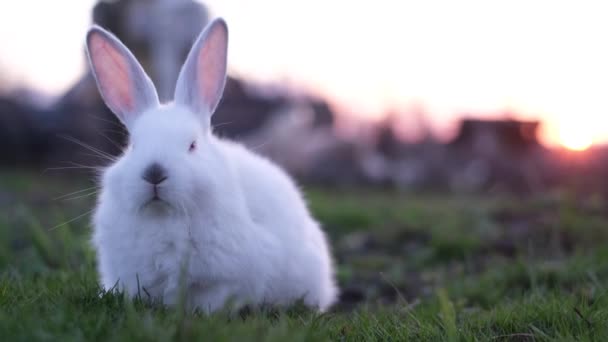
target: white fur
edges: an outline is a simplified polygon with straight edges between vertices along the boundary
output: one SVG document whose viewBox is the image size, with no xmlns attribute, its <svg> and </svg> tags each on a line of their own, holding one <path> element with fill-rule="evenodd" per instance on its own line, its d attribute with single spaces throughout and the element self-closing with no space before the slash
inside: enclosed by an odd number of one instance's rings
<svg viewBox="0 0 608 342">
<path fill-rule="evenodd" d="M 197 103 L 182 102 L 154 106 L 142 105 L 129 120 L 130 144 L 121 157 L 104 171 L 101 182 L 102 189 L 94 216 L 93 244 L 97 252 L 99 273 L 103 287 L 108 290 L 117 287 L 131 295 L 160 297 L 167 305 L 175 304 L 183 293 L 190 307 L 212 312 L 224 307 L 229 302 L 235 305 L 253 304 L 288 305 L 300 299 L 307 305 L 323 311 L 335 302 L 337 293 L 328 243 L 318 223 L 312 218 L 300 193 L 288 175 L 275 165 L 238 144 L 217 138 L 211 132 L 209 121 L 210 113 L 200 113 L 200 98 Z M 150 201 L 154 192 L 153 186 L 142 179 L 143 169 L 155 162 L 165 167 L 168 178 L 157 187 L 162 201 Z M 195 49 L 205 49 L 206 35 L 224 35 L 227 41 L 227 31 L 222 33 L 216 26 L 226 24 L 216 19 L 201 36 L 202 42 L 195 43 Z M 132 57 L 119 51 L 120 63 L 137 63 Z M 127 75 L 138 79 L 144 77 L 136 67 L 129 67 L 132 73 Z M 123 91 L 117 100 L 140 94 L 135 88 L 133 92 Z M 94 33 L 108 39 L 116 39 L 99 28 L 94 28 Z M 181 74 L 187 74 L 198 64 L 187 62 Z M 204 99 L 211 109 L 219 98 Z M 203 82 L 215 82 L 222 88 L 224 80 L 215 78 Z M 90 56 L 92 68 L 97 69 L 95 56 Z M 196 141 L 196 149 L 189 151 L 191 141 Z M 110 73 L 104 81 L 113 82 Z M 89 46 L 89 55 L 93 54 L 94 47 Z M 202 82 L 197 76 L 192 82 Z"/>
</svg>

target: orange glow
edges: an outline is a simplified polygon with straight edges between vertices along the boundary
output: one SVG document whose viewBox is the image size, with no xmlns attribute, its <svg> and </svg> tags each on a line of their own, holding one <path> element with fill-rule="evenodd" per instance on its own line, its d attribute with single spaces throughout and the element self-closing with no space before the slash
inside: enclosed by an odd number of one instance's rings
<svg viewBox="0 0 608 342">
<path fill-rule="evenodd" d="M 589 136 L 588 131 L 584 130 L 571 129 L 571 130 L 567 132 L 563 132 L 560 136 L 560 143 L 566 148 L 575 151 L 582 151 L 588 149 L 593 144 L 593 140 L 591 136 Z"/>
<path fill-rule="evenodd" d="M 199 0 L 209 6 L 212 15 L 225 17 L 230 27 L 229 69 L 231 74 L 261 83 L 288 80 L 294 89 L 310 91 L 328 99 L 332 105 L 365 119 L 379 120 L 389 111 L 416 103 L 424 104 L 428 113 L 428 123 L 436 134 L 446 136 L 463 113 L 479 114 L 487 119 L 504 107 L 521 115 L 516 118 L 541 120 L 543 127 L 539 137 L 543 144 L 581 150 L 593 144 L 608 143 L 608 102 L 605 95 L 608 88 L 608 44 L 601 44 L 608 29 L 605 14 L 608 10 L 608 2 L 596 1 L 587 2 L 543 0 L 532 1 L 520 0 L 503 1 L 465 0 L 450 2 L 405 0 L 401 1 L 379 0 L 374 2 L 356 1 L 349 2 L 317 0 L 302 1 L 266 0 Z M 12 78 L 48 94 L 60 95 L 74 84 L 85 70 L 83 38 L 90 21 L 90 11 L 97 0 L 63 1 L 21 0 L 0 2 L 0 71 L 13 71 Z M 574 117 L 586 127 L 571 124 Z"/>
</svg>

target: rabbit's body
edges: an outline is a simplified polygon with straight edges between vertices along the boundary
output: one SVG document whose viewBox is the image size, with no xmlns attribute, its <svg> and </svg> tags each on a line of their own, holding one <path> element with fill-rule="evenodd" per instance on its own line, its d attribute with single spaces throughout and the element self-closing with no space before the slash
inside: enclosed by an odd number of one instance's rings
<svg viewBox="0 0 608 342">
<path fill-rule="evenodd" d="M 102 31 L 98 29 L 89 35 L 89 53 L 102 95 L 130 131 L 130 145 L 123 156 L 105 170 L 102 179 L 102 190 L 95 213 L 93 243 L 98 255 L 98 268 L 104 289 L 118 288 L 133 296 L 161 298 L 165 304 L 175 304 L 183 294 L 188 306 L 210 312 L 220 309 L 230 301 L 235 305 L 253 304 L 286 305 L 302 299 L 306 305 L 325 311 L 335 300 L 337 293 L 333 278 L 333 267 L 328 244 L 317 222 L 311 217 L 304 201 L 292 180 L 277 166 L 240 145 L 212 136 L 206 116 L 203 121 L 195 113 L 201 105 L 190 92 L 209 85 L 198 83 L 178 85 L 175 103 L 159 107 L 145 80 L 129 79 L 140 69 L 120 60 L 124 52 L 111 50 L 117 42 L 94 36 Z M 117 74 L 116 68 L 135 85 L 133 89 L 109 88 L 103 82 Z M 191 83 L 190 75 L 198 71 L 188 60 L 179 78 Z M 201 111 L 213 113 L 215 87 L 210 98 L 204 98 L 209 93 L 206 88 L 199 90 L 209 108 Z M 195 47 L 203 50 L 206 38 L 204 33 Z M 133 105 L 142 107 L 135 116 L 131 114 Z M 226 24 L 216 22 L 212 29 L 219 30 Z"/>
<path fill-rule="evenodd" d="M 229 176 L 229 181 L 201 196 L 197 203 L 183 203 L 188 208 L 164 208 L 162 203 L 155 208 L 125 210 L 126 205 L 112 194 L 114 169 L 108 169 L 98 207 L 94 219 L 94 243 L 98 250 L 99 268 L 104 288 L 110 289 L 119 284 L 129 293 L 163 298 L 166 304 L 174 304 L 180 289 L 186 289 L 187 297 L 199 308 L 212 311 L 222 306 L 228 298 L 238 303 L 268 304 L 288 304 L 301 298 L 306 304 L 324 309 L 334 301 L 336 289 L 331 281 L 332 266 L 325 238 L 318 225 L 310 216 L 302 199 L 291 179 L 272 163 L 236 144 L 210 136 L 207 153 L 223 157 L 224 166 L 214 171 Z M 216 191 L 220 197 L 229 194 L 229 200 L 222 202 L 213 199 Z M 119 174 L 121 164 L 114 166 Z M 116 190 L 125 189 L 119 185 Z"/>
</svg>

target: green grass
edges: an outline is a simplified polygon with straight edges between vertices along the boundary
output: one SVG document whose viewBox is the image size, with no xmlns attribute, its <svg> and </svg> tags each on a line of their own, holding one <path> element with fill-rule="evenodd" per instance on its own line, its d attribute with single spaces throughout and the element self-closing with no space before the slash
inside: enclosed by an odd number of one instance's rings
<svg viewBox="0 0 608 342">
<path fill-rule="evenodd" d="M 285 310 L 260 310 L 246 314 L 219 313 L 211 316 L 187 313 L 179 309 L 168 309 L 144 299 L 128 300 L 119 293 L 105 293 L 97 286 L 94 254 L 87 243 L 89 237 L 88 216 L 61 226 L 56 226 L 90 210 L 94 202 L 93 196 L 69 200 L 52 200 L 61 195 L 90 186 L 88 182 L 36 173 L 3 173 L 0 177 L 0 333 L 3 341 L 71 340 L 231 340 L 302 341 L 306 340 L 401 341 L 528 341 L 561 340 L 604 341 L 608 336 L 608 204 L 599 198 L 573 198 L 557 193 L 525 198 L 495 196 L 411 195 L 365 190 L 337 191 L 310 189 L 307 193 L 313 211 L 327 229 L 338 264 L 338 278 L 344 293 L 342 300 L 331 312 L 319 315 L 298 307 Z"/>
</svg>

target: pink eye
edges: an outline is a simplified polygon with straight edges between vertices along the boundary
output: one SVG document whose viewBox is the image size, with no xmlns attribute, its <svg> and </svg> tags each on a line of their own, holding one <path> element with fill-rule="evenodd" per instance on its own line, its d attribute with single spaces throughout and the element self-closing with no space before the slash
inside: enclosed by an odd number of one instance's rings
<svg viewBox="0 0 608 342">
<path fill-rule="evenodd" d="M 191 152 L 195 150 L 196 148 L 196 141 L 195 141 L 191 142 L 191 143 L 189 147 L 189 152 Z"/>
</svg>

